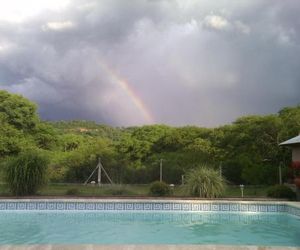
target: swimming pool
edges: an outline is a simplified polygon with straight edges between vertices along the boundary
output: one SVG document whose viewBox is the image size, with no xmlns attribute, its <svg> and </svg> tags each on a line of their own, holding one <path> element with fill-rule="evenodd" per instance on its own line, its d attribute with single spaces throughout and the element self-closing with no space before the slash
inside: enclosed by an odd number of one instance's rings
<svg viewBox="0 0 300 250">
<path fill-rule="evenodd" d="M 130 200 L 17 200 L 1 200 L 0 205 L 0 245 L 33 244 L 177 244 L 205 244 L 283 246 L 300 246 L 300 209 L 297 203 L 244 202 L 210 201 Z"/>
</svg>

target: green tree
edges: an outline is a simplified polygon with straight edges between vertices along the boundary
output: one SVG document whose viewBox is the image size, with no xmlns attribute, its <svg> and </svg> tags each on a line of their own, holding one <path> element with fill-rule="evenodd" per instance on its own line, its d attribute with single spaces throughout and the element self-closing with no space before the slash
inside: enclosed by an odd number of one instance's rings
<svg viewBox="0 0 300 250">
<path fill-rule="evenodd" d="M 12 94 L 4 90 L 0 90 L 0 113 L 4 114 L 6 119 L 8 123 L 14 126 L 15 128 L 20 129 L 27 131 L 31 131 L 36 125 L 39 121 L 38 114 L 37 116 L 36 109 L 37 109 L 36 105 L 20 95 Z"/>
<path fill-rule="evenodd" d="M 143 161 L 145 161 L 150 154 L 151 152 L 151 146 L 152 146 L 151 142 L 135 139 L 131 134 L 125 133 L 121 136 L 121 140 L 117 143 L 116 147 L 119 154 L 121 154 L 123 159 L 123 163 L 124 163 L 129 166 L 135 168 L 139 168 L 143 166 Z"/>
<path fill-rule="evenodd" d="M 116 175 L 119 174 L 119 171 L 115 169 L 116 165 L 115 158 L 115 152 L 112 144 L 110 140 L 104 139 L 94 138 L 86 141 L 77 149 L 67 153 L 60 164 L 64 168 L 66 168 L 64 179 L 71 182 L 84 182 L 95 168 L 98 162 L 98 158 L 100 157 L 103 165 L 104 165 L 106 170 L 114 180 Z"/>
<path fill-rule="evenodd" d="M 174 129 L 171 129 L 155 143 L 154 148 L 153 146 L 154 151 L 159 153 L 162 152 L 173 152 L 178 150 L 184 147 L 185 143 L 181 134 L 177 129 L 173 128 Z"/>
<path fill-rule="evenodd" d="M 8 123 L 4 117 L 4 115 L 0 113 L 0 158 L 4 158 L 4 157 L 18 154 L 18 153 L 27 148 L 34 147 L 34 142 L 32 138 Z"/>
<path fill-rule="evenodd" d="M 63 151 L 72 151 L 78 149 L 84 142 L 84 137 L 80 135 L 70 134 L 65 134 L 61 136 L 60 139 L 63 149 Z"/>
<path fill-rule="evenodd" d="M 266 180 L 261 176 L 274 176 L 273 172 L 277 173 L 278 166 L 282 160 L 282 155 L 281 150 L 278 145 L 280 141 L 280 133 L 283 127 L 282 121 L 280 119 L 277 115 L 269 115 L 265 116 L 249 116 L 238 118 L 232 125 L 228 125 L 222 128 L 224 132 L 224 136 L 222 140 L 219 144 L 219 147 L 223 148 L 225 153 L 223 159 L 224 173 L 229 180 L 235 182 L 243 180 L 253 184 L 264 184 Z M 273 168 L 269 167 L 271 161 Z M 234 178 L 231 177 L 234 173 Z"/>
<path fill-rule="evenodd" d="M 51 150 L 56 148 L 58 144 L 58 134 L 55 130 L 52 125 L 46 122 L 39 122 L 41 123 L 37 123 L 36 127 L 34 128 L 33 135 L 34 140 L 37 146 L 38 147 L 47 150 Z"/>
<path fill-rule="evenodd" d="M 38 137 L 40 134 L 38 126 L 40 125 L 39 119 L 36 113 L 36 105 L 23 97 L 18 95 L 11 94 L 6 91 L 0 90 L 0 154 L 0 158 L 4 158 L 7 156 L 16 155 L 20 152 L 26 149 L 33 148 L 40 146 Z"/>
<path fill-rule="evenodd" d="M 279 117 L 284 125 L 284 126 L 281 132 L 281 138 L 282 140 L 286 140 L 299 134 L 300 132 L 300 105 L 299 105 L 295 107 L 288 107 L 284 108 L 279 111 Z"/>
<path fill-rule="evenodd" d="M 145 126 L 134 128 L 131 134 L 132 138 L 142 141 L 146 141 L 151 143 L 155 143 L 156 142 L 167 133 L 170 129 L 171 128 L 165 125 L 147 125 Z"/>
<path fill-rule="evenodd" d="M 201 161 L 204 162 L 216 165 L 219 160 L 218 156 L 221 152 L 220 151 L 217 147 L 213 146 L 211 140 L 204 139 L 200 138 L 196 138 L 193 143 L 189 144 L 186 149 L 188 151 L 190 151 L 196 154 L 201 155 Z"/>
</svg>

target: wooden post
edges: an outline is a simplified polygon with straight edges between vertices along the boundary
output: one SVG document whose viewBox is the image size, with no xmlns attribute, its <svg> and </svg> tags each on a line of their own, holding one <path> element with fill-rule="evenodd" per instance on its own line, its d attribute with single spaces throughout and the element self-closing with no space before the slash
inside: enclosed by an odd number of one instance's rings
<svg viewBox="0 0 300 250">
<path fill-rule="evenodd" d="M 160 159 L 160 181 L 161 183 L 163 179 L 162 172 L 162 165 L 163 159 Z"/>
<path fill-rule="evenodd" d="M 99 157 L 98 170 L 98 186 L 101 186 L 101 176 L 102 178 L 101 173 L 102 175 L 101 170 L 102 172 L 101 164 L 101 160 Z"/>
<path fill-rule="evenodd" d="M 281 168 L 282 164 L 280 162 L 279 167 L 279 184 L 282 185 L 282 169 Z"/>
</svg>

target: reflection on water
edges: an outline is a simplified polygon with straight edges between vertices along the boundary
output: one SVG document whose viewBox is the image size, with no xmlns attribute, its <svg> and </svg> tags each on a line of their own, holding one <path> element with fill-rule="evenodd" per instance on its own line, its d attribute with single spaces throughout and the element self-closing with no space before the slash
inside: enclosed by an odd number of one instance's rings
<svg viewBox="0 0 300 250">
<path fill-rule="evenodd" d="M 83 243 L 116 244 L 219 244 L 276 245 L 300 246 L 300 240 L 297 235 L 300 235 L 300 219 L 296 217 L 285 214 L 215 213 L 210 212 L 204 213 L 140 212 L 81 212 L 77 211 L 57 212 L 40 212 L 36 211 L 16 212 L 0 212 L 0 244 L 28 244 L 63 243 L 68 244 Z"/>
<path fill-rule="evenodd" d="M 147 221 L 169 223 L 177 222 L 183 224 L 193 224 L 200 221 L 204 223 L 240 223 L 245 224 L 262 223 L 276 223 L 280 224 L 286 222 L 286 220 L 294 220 L 298 218 L 290 216 L 269 214 L 225 213 L 173 213 L 157 212 L 145 213 L 139 212 L 135 213 L 121 212 L 74 212 L 23 212 L 19 217 L 26 220 L 26 216 L 30 216 L 32 221 L 38 221 L 42 218 L 45 223 L 50 220 L 51 222 L 55 216 L 57 219 L 68 220 L 69 222 L 76 223 L 81 223 L 83 218 L 85 222 L 92 222 L 96 220 L 107 221 L 114 223 L 118 223 L 121 221 Z M 7 220 L 11 216 L 19 216 L 15 213 L 6 213 Z"/>
</svg>

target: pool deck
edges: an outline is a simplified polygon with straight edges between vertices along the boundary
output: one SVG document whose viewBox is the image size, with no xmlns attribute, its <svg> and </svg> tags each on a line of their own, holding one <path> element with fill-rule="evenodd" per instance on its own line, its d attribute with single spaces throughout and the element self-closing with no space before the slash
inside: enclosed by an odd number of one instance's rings
<svg viewBox="0 0 300 250">
<path fill-rule="evenodd" d="M 255 246 L 234 246 L 212 245 L 94 245 L 91 244 L 87 245 L 31 245 L 25 246 L 19 245 L 21 246 L 0 246 L 0 250 L 300 250 L 300 247 L 288 247 L 284 246 L 280 247 Z"/>
</svg>

